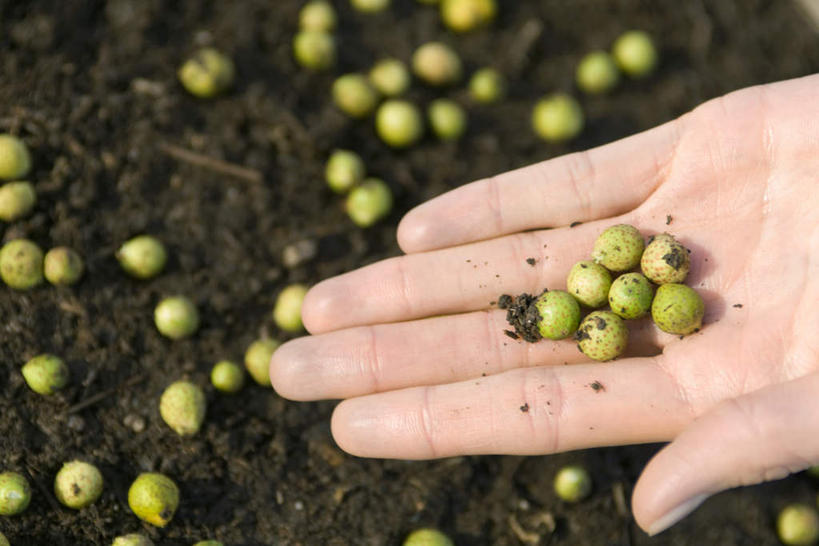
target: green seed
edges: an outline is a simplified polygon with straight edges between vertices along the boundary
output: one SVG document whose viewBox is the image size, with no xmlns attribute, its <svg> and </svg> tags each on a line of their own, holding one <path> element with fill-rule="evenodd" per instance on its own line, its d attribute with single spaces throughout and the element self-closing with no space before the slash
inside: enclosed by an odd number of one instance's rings
<svg viewBox="0 0 819 546">
<path fill-rule="evenodd" d="M 487 67 L 479 70 L 474 73 L 469 82 L 469 88 L 470 94 L 473 100 L 479 103 L 488 104 L 497 102 L 505 97 L 506 87 L 506 82 L 504 76 L 495 69 Z"/>
<path fill-rule="evenodd" d="M 200 541 L 193 545 L 196 546 L 223 546 L 223 543 L 219 541 L 213 540 L 203 540 L 205 541 Z"/>
<path fill-rule="evenodd" d="M 331 155 L 326 164 L 325 171 L 325 177 L 329 187 L 336 193 L 346 193 L 356 185 L 363 180 L 366 174 L 366 168 L 364 163 L 360 156 L 354 152 L 347 150 L 335 150 Z"/>
<path fill-rule="evenodd" d="M 454 546 L 453 542 L 449 537 L 439 530 L 430 528 L 423 528 L 414 531 L 407 536 L 403 542 L 403 546 Z"/>
<path fill-rule="evenodd" d="M 128 495 L 128 502 L 131 509 L 140 519 L 155 526 L 164 527 L 172 520 L 179 503 L 179 490 L 175 483 L 165 475 L 157 473 L 144 473 L 139 475 L 129 488 Z"/>
<path fill-rule="evenodd" d="M 369 78 L 370 82 L 378 92 L 387 97 L 394 97 L 402 94 L 409 88 L 411 81 L 410 73 L 405 63 L 397 59 L 391 58 L 387 58 L 381 60 L 374 65 L 369 73 Z"/>
<path fill-rule="evenodd" d="M 31 158 L 27 147 L 23 141 L 17 137 L 9 134 L 0 134 L 0 179 L 9 180 L 15 180 L 26 176 L 29 172 L 31 168 Z"/>
<path fill-rule="evenodd" d="M 445 86 L 454 84 L 461 78 L 462 68 L 460 57 L 451 47 L 441 42 L 429 42 L 419 47 L 413 55 L 412 62 L 413 71 L 422 81 L 434 86 Z"/>
<path fill-rule="evenodd" d="M 273 310 L 273 317 L 274 321 L 279 328 L 289 332 L 300 332 L 303 328 L 301 317 L 301 309 L 304 298 L 308 290 L 307 286 L 300 284 L 293 284 L 282 290 L 278 297 Z"/>
<path fill-rule="evenodd" d="M 612 52 L 614 59 L 621 70 L 630 76 L 636 78 L 644 77 L 652 72 L 657 64 L 658 54 L 651 37 L 644 31 L 634 30 L 625 33 L 618 38 L 613 45 Z"/>
<path fill-rule="evenodd" d="M 819 538 L 819 515 L 813 507 L 803 504 L 792 504 L 785 507 L 780 513 L 777 519 L 777 530 L 780 540 L 787 545 L 810 545 L 815 543 Z"/>
<path fill-rule="evenodd" d="M 532 115 L 532 126 L 537 135 L 544 140 L 551 142 L 561 142 L 571 140 L 581 132 L 584 124 L 584 115 L 579 103 L 571 96 L 562 93 L 558 93 L 543 98 L 536 103 Z"/>
<path fill-rule="evenodd" d="M 580 261 L 572 267 L 567 279 L 567 291 L 581 304 L 590 308 L 598 308 L 605 305 L 612 283 L 611 275 L 607 269 L 591 261 Z"/>
<path fill-rule="evenodd" d="M 379 108 L 376 114 L 376 130 L 380 138 L 391 147 L 400 148 L 408 147 L 416 143 L 423 135 L 424 127 L 422 117 L 416 106 L 406 100 L 386 100 Z"/>
<path fill-rule="evenodd" d="M 390 213 L 393 203 L 392 193 L 386 183 L 376 178 L 369 178 L 352 190 L 348 196 L 345 204 L 347 213 L 356 225 L 363 228 L 370 227 Z"/>
<path fill-rule="evenodd" d="M 82 275 L 84 270 L 84 266 L 83 261 L 79 254 L 69 247 L 57 247 L 48 251 L 44 258 L 44 274 L 46 279 L 51 283 L 55 285 L 72 285 L 76 283 Z"/>
<path fill-rule="evenodd" d="M 581 60 L 576 71 L 576 82 L 579 88 L 583 91 L 590 94 L 601 94 L 611 90 L 616 86 L 619 81 L 620 75 L 617 67 L 614 61 L 608 53 L 604 51 L 594 51 L 584 56 Z"/>
<path fill-rule="evenodd" d="M 299 25 L 301 30 L 308 31 L 330 32 L 336 27 L 337 21 L 337 17 L 336 12 L 332 5 L 326 0 L 311 0 L 304 5 L 301 10 L 299 16 Z"/>
<path fill-rule="evenodd" d="M 25 181 L 20 181 L 16 182 L 8 182 L 0 188 L 0 220 L 7 222 L 13 222 L 29 215 L 33 209 L 36 202 L 36 193 L 32 183 Z"/>
<path fill-rule="evenodd" d="M 441 0 L 441 17 L 444 24 L 451 30 L 458 32 L 468 32 L 481 27 L 491 22 L 495 17 L 497 10 L 497 6 L 495 0 Z"/>
<path fill-rule="evenodd" d="M 48 396 L 63 388 L 67 385 L 69 378 L 69 370 L 62 359 L 52 354 L 42 354 L 31 359 L 22 367 L 21 372 L 28 386 L 35 392 L 39 394 Z"/>
<path fill-rule="evenodd" d="M 117 537 L 113 541 L 111 546 L 154 546 L 153 541 L 143 535 L 134 533 Z"/>
<path fill-rule="evenodd" d="M 360 74 L 347 74 L 337 78 L 332 87 L 332 93 L 335 104 L 341 110 L 352 117 L 359 118 L 369 115 L 375 108 L 379 98 L 377 93 L 371 85 L 366 77 Z"/>
<path fill-rule="evenodd" d="M 10 546 L 10 544 L 8 540 L 2 532 L 0 532 L 0 546 Z"/>
<path fill-rule="evenodd" d="M 628 336 L 628 330 L 623 320 L 615 314 L 609 311 L 594 311 L 585 317 L 581 323 L 575 335 L 575 339 L 578 343 L 578 347 L 587 357 L 600 361 L 607 361 L 615 358 L 623 354 L 627 348 Z"/>
<path fill-rule="evenodd" d="M 196 307 L 189 299 L 183 296 L 175 296 L 163 299 L 155 309 L 154 316 L 155 324 L 160 333 L 166 337 L 173 339 L 179 339 L 190 336 L 198 329 L 199 323 L 199 315 Z"/>
<path fill-rule="evenodd" d="M 269 368 L 271 359 L 273 354 L 280 344 L 278 341 L 271 339 L 259 339 L 251 344 L 246 351 L 244 358 L 245 366 L 251 376 L 257 384 L 267 387 L 271 387 L 269 375 Z"/>
<path fill-rule="evenodd" d="M 24 511 L 29 505 L 31 498 L 31 489 L 25 477 L 15 472 L 6 471 L 0 474 L 0 515 L 5 516 L 9 516 L 18 514 Z"/>
<path fill-rule="evenodd" d="M 350 0 L 352 7 L 358 11 L 366 13 L 374 13 L 382 11 L 388 8 L 391 4 L 391 0 Z"/>
<path fill-rule="evenodd" d="M 592 485 L 592 481 L 588 472 L 582 467 L 573 465 L 561 468 L 554 478 L 554 489 L 559 498 L 565 501 L 574 503 L 583 500 L 591 493 Z"/>
<path fill-rule="evenodd" d="M 69 508 L 78 509 L 85 507 L 95 502 L 102 493 L 104 481 L 102 475 L 96 466 L 80 461 L 75 460 L 64 464 L 56 476 L 54 482 L 54 492 L 59 502 Z"/>
<path fill-rule="evenodd" d="M 211 372 L 211 381 L 214 387 L 222 392 L 231 393 L 236 393 L 243 387 L 245 379 L 244 373 L 239 365 L 231 361 L 223 360 L 214 365 Z"/>
<path fill-rule="evenodd" d="M 122 268 L 129 274 L 140 279 L 149 279 L 159 274 L 165 266 L 167 259 L 167 252 L 162 242 L 150 235 L 143 235 L 132 238 L 122 245 L 117 252 L 116 256 Z"/>
<path fill-rule="evenodd" d="M 630 225 L 624 224 L 618 224 L 605 229 L 594 243 L 592 257 L 595 262 L 602 265 L 611 271 L 626 271 L 634 268 L 639 264 L 644 248 L 643 238 L 637 229 Z"/>
<path fill-rule="evenodd" d="M 612 284 L 608 296 L 608 301 L 612 311 L 623 319 L 635 319 L 643 317 L 650 312 L 654 294 L 654 287 L 645 276 L 639 273 L 627 273 L 618 277 Z"/>
<path fill-rule="evenodd" d="M 193 57 L 186 61 L 180 68 L 177 75 L 184 88 L 191 94 L 200 98 L 210 98 L 220 95 L 229 89 L 233 84 L 235 76 L 235 67 L 231 58 L 213 48 L 203 48 L 195 53 Z"/>
<path fill-rule="evenodd" d="M 545 338 L 556 340 L 563 339 L 571 336 L 576 330 L 580 321 L 580 308 L 576 299 L 566 291 L 558 290 L 551 290 L 543 293 L 538 299 L 535 304 L 540 316 L 538 326 L 540 334 Z"/>
<path fill-rule="evenodd" d="M 0 276 L 7 285 L 16 290 L 27 290 L 42 283 L 43 279 L 43 251 L 33 242 L 26 239 L 16 239 L 8 242 L 0 249 Z"/>
<path fill-rule="evenodd" d="M 197 434 L 204 420 L 206 409 L 205 395 L 200 387 L 188 381 L 176 381 L 166 388 L 161 397 L 159 407 L 160 414 L 165 423 L 180 436 L 187 436 Z"/>
<path fill-rule="evenodd" d="M 819 478 L 819 465 L 815 465 L 817 466 L 812 466 L 807 469 L 807 473 L 811 476 L 817 478 Z"/>
<path fill-rule="evenodd" d="M 440 98 L 433 101 L 428 108 L 428 117 L 430 126 L 439 139 L 447 141 L 459 139 L 465 131 L 467 126 L 467 117 L 465 112 L 462 107 L 452 100 Z"/>
<path fill-rule="evenodd" d="M 651 238 L 640 260 L 640 265 L 644 275 L 656 284 L 679 283 L 684 281 L 690 269 L 690 255 L 687 249 L 682 245 L 671 235 L 664 233 Z"/>
<path fill-rule="evenodd" d="M 705 310 L 704 302 L 696 291 L 684 284 L 662 284 L 658 289 L 651 307 L 652 318 L 660 329 L 671 334 L 686 335 L 697 331 L 701 328 Z"/>
<path fill-rule="evenodd" d="M 330 34 L 326 32 L 316 31 L 301 31 L 294 36 L 293 45 L 294 58 L 298 63 L 306 68 L 313 70 L 323 70 L 329 68 L 335 63 L 336 55 L 336 46 L 334 37 Z"/>
</svg>

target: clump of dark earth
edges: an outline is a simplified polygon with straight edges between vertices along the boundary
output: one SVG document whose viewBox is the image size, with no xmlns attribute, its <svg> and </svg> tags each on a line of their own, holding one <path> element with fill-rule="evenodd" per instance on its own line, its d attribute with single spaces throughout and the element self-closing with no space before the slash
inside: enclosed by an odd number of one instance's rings
<svg viewBox="0 0 819 546">
<path fill-rule="evenodd" d="M 501 295 L 498 300 L 498 304 L 499 308 L 507 310 L 506 320 L 514 329 L 514 334 L 518 337 L 513 337 L 512 332 L 506 331 L 507 334 L 514 339 L 521 338 L 528 342 L 534 343 L 542 339 L 538 326 L 541 318 L 535 304 L 540 295 L 534 296 L 527 293 L 523 293 L 514 297 L 507 295 Z M 546 292 L 546 288 L 541 294 Z"/>
</svg>

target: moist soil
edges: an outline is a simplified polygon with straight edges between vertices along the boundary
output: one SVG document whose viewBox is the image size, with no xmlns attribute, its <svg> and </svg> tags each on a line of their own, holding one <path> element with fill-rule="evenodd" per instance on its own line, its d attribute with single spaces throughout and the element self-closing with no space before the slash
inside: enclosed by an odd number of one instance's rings
<svg viewBox="0 0 819 546">
<path fill-rule="evenodd" d="M 33 500 L 24 515 L 0 518 L 0 528 L 14 545 L 108 544 L 116 535 L 141 531 L 159 544 L 182 545 L 213 537 L 229 544 L 397 544 L 414 527 L 438 526 L 464 545 L 567 544 L 775 544 L 774 514 L 789 501 L 814 502 L 816 485 L 804 476 L 718 495 L 679 526 L 652 540 L 640 531 L 629 514 L 628 499 L 640 470 L 659 446 L 610 448 L 539 457 L 484 456 L 417 462 L 358 459 L 342 453 L 330 438 L 328 421 L 335 402 L 295 403 L 280 398 L 270 389 L 250 384 L 237 396 L 219 394 L 206 384 L 210 366 L 224 357 L 240 360 L 245 348 L 258 336 L 289 337 L 275 328 L 269 314 L 278 291 L 291 282 L 311 283 L 400 252 L 394 238 L 398 218 L 411 207 L 460 184 L 571 151 L 592 147 L 670 120 L 709 98 L 745 86 L 808 74 L 819 70 L 818 38 L 791 2 L 750 0 L 640 2 L 636 0 L 503 2 L 494 27 L 465 37 L 444 32 L 435 11 L 410 0 L 395 0 L 390 12 L 363 17 L 340 1 L 339 64 L 331 73 L 312 74 L 293 65 L 291 47 L 300 1 L 0 0 L 0 130 L 19 134 L 32 149 L 38 202 L 31 217 L 2 227 L 4 241 L 25 235 L 46 248 L 66 244 L 78 250 L 88 266 L 83 280 L 73 288 L 40 287 L 28 292 L 0 291 L 0 468 L 24 472 L 33 483 Z M 498 66 L 512 79 L 508 99 L 493 107 L 469 107 L 470 131 L 460 143 L 440 144 L 429 138 L 407 152 L 391 152 L 375 138 L 370 120 L 349 121 L 329 101 L 333 75 L 366 68 L 387 53 L 408 61 L 415 46 L 432 39 L 448 40 L 462 53 L 468 71 L 487 64 Z M 533 103 L 546 92 L 573 89 L 573 69 L 583 52 L 608 47 L 620 31 L 643 28 L 658 38 L 663 60 L 657 73 L 643 82 L 626 82 L 608 96 L 581 99 L 589 121 L 581 137 L 569 145 L 547 145 L 534 138 L 528 120 Z M 394 213 L 375 229 L 356 229 L 322 179 L 323 161 L 335 146 L 361 152 L 372 174 L 385 178 L 397 195 Z M 186 56 L 202 45 L 218 46 L 236 58 L 238 78 L 234 88 L 225 98 L 200 102 L 178 86 L 174 72 Z M 165 472 L 180 485 L 182 502 L 174 519 L 164 530 L 143 525 L 127 508 L 128 484 L 142 471 Z M 201 432 L 182 440 L 158 419 L 157 403 L 164 386 L 185 376 L 206 387 L 208 414 Z M 96 462 L 106 478 L 104 494 L 93 506 L 76 512 L 59 506 L 50 489 L 61 464 L 75 457 Z M 166 271 L 153 281 L 136 281 L 123 274 L 113 256 L 119 244 L 134 235 L 148 232 L 167 242 L 171 256 Z M 174 342 L 160 337 L 152 323 L 152 309 L 163 295 L 188 294 L 200 307 L 203 325 L 193 338 Z M 18 372 L 27 359 L 44 351 L 63 355 L 71 370 L 70 386 L 51 399 L 33 394 Z M 571 462 L 589 467 L 596 486 L 590 499 L 572 506 L 558 501 L 550 485 L 557 468 Z M 312 261 L 283 260 L 284 248 L 299 241 Z M 409 97 L 425 105 L 437 93 L 416 85 Z M 445 93 L 467 104 L 463 88 Z"/>
</svg>

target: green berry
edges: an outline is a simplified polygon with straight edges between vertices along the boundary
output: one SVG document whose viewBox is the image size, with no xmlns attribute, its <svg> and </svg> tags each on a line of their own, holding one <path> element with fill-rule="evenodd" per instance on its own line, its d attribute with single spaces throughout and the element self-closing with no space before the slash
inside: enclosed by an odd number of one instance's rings
<svg viewBox="0 0 819 546">
<path fill-rule="evenodd" d="M 459 139 L 465 131 L 467 126 L 467 119 L 466 114 L 462 107 L 452 100 L 440 98 L 433 101 L 428 108 L 428 117 L 430 126 L 439 139 L 447 141 Z"/>
<path fill-rule="evenodd" d="M 332 87 L 332 93 L 334 101 L 337 107 L 345 113 L 352 117 L 361 118 L 370 114 L 375 108 L 379 98 L 377 92 L 370 84 L 367 78 L 360 74 L 347 74 L 337 78 Z"/>
<path fill-rule="evenodd" d="M 280 344 L 278 341 L 271 339 L 260 339 L 251 343 L 246 352 L 244 358 L 245 366 L 251 376 L 257 384 L 267 387 L 271 387 L 269 375 L 269 368 L 271 359 L 273 354 Z"/>
<path fill-rule="evenodd" d="M 244 373 L 239 365 L 231 361 L 223 360 L 214 365 L 211 372 L 211 382 L 216 389 L 228 393 L 236 393 L 243 387 L 245 379 Z"/>
<path fill-rule="evenodd" d="M 615 279 L 611 286 L 608 296 L 609 305 L 614 313 L 625 319 L 635 319 L 643 317 L 650 312 L 654 294 L 654 287 L 645 276 L 639 273 L 626 273 Z"/>
<path fill-rule="evenodd" d="M 624 224 L 618 224 L 605 229 L 594 243 L 592 257 L 595 262 L 602 265 L 611 271 L 626 271 L 634 268 L 639 264 L 644 248 L 643 238 L 637 229 L 630 225 Z"/>
<path fill-rule="evenodd" d="M 650 239 L 640 261 L 640 265 L 644 275 L 656 284 L 679 283 L 684 281 L 690 269 L 690 255 L 687 249 L 682 245 L 671 235 L 665 233 L 654 236 Z"/>
<path fill-rule="evenodd" d="M 332 5 L 326 0 L 311 0 L 304 5 L 299 14 L 299 25 L 301 30 L 308 31 L 330 32 L 336 27 L 337 21 L 337 17 L 336 12 Z"/>
<path fill-rule="evenodd" d="M 384 102 L 377 111 L 375 123 L 377 132 L 380 138 L 391 147 L 400 148 L 408 147 L 416 143 L 423 135 L 424 126 L 422 117 L 416 106 L 408 101 L 392 99 Z"/>
<path fill-rule="evenodd" d="M 142 235 L 130 239 L 120 247 L 116 254 L 117 259 L 124 270 L 130 275 L 140 279 L 149 279 L 159 274 L 165 266 L 167 259 L 167 252 L 162 242 L 150 235 Z"/>
<path fill-rule="evenodd" d="M 594 311 L 585 317 L 581 323 L 575 335 L 575 339 L 578 343 L 578 348 L 587 356 L 595 360 L 604 361 L 613 359 L 623 354 L 626 350 L 628 339 L 628 330 L 623 320 L 615 314 L 609 311 Z"/>
<path fill-rule="evenodd" d="M 785 507 L 779 514 L 777 521 L 777 529 L 778 535 L 783 544 L 790 545 L 808 545 L 815 544 L 819 537 L 819 515 L 813 507 L 803 504 L 792 504 Z"/>
<path fill-rule="evenodd" d="M 335 63 L 336 55 L 336 46 L 334 37 L 329 33 L 321 31 L 301 31 L 294 36 L 293 45 L 294 58 L 298 63 L 306 68 L 313 70 L 323 70 L 329 68 Z"/>
<path fill-rule="evenodd" d="M 505 96 L 506 88 L 506 81 L 502 74 L 495 69 L 487 67 L 476 71 L 472 76 L 469 82 L 469 89 L 470 95 L 475 102 L 486 104 L 494 103 L 499 101 Z"/>
<path fill-rule="evenodd" d="M 497 10 L 496 0 L 441 0 L 441 17 L 444 24 L 451 30 L 458 32 L 468 32 L 481 27 L 491 22 L 495 17 Z"/>
<path fill-rule="evenodd" d="M 807 469 L 807 473 L 811 476 L 817 478 L 819 478 L 819 465 L 814 465 L 816 466 L 812 466 Z"/>
<path fill-rule="evenodd" d="M 27 239 L 16 239 L 8 242 L 0 250 L 0 276 L 7 285 L 16 290 L 27 290 L 42 283 L 43 279 L 43 253 L 39 246 Z"/>
<path fill-rule="evenodd" d="M 581 304 L 590 308 L 598 308 L 605 305 L 612 282 L 611 275 L 607 269 L 591 261 L 580 261 L 572 267 L 567 279 L 567 291 Z"/>
<path fill-rule="evenodd" d="M 462 68 L 460 57 L 451 47 L 441 42 L 429 42 L 420 46 L 413 55 L 412 60 L 413 72 L 423 81 L 434 86 L 445 86 L 454 84 L 461 78 Z"/>
<path fill-rule="evenodd" d="M 10 544 L 8 540 L 2 532 L 0 532 L 0 546 L 10 546 Z"/>
<path fill-rule="evenodd" d="M 58 285 L 71 285 L 77 282 L 82 275 L 84 270 L 83 260 L 76 251 L 68 247 L 57 247 L 48 251 L 44 258 L 44 273 L 45 277 L 51 284 Z"/>
<path fill-rule="evenodd" d="M 304 298 L 308 290 L 307 286 L 300 284 L 293 284 L 282 290 L 278 297 L 273 310 L 273 317 L 274 321 L 278 327 L 286 331 L 293 332 L 298 332 L 302 330 L 303 326 L 301 318 L 301 309 Z"/>
<path fill-rule="evenodd" d="M 116 537 L 110 546 L 154 546 L 153 541 L 143 535 L 135 533 Z"/>
<path fill-rule="evenodd" d="M 183 296 L 176 296 L 163 299 L 156 307 L 154 313 L 155 324 L 160 333 L 164 336 L 175 340 L 190 336 L 198 329 L 199 323 L 199 315 L 196 306 L 187 298 Z"/>
<path fill-rule="evenodd" d="M 63 388 L 67 385 L 69 378 L 69 370 L 62 359 L 52 354 L 42 354 L 31 359 L 22 367 L 21 372 L 28 386 L 35 392 L 42 395 L 51 395 Z"/>
<path fill-rule="evenodd" d="M 188 381 L 176 381 L 166 388 L 160 399 L 159 408 L 160 414 L 165 423 L 180 436 L 187 436 L 197 434 L 204 420 L 206 409 L 205 395 L 200 387 Z"/>
<path fill-rule="evenodd" d="M 536 103 L 532 115 L 532 125 L 535 132 L 542 139 L 551 142 L 561 142 L 571 140 L 581 132 L 584 124 L 584 115 L 579 103 L 571 96 L 562 93 L 558 93 L 543 98 Z"/>
<path fill-rule="evenodd" d="M 59 502 L 69 508 L 78 509 L 85 507 L 95 502 L 102 493 L 104 481 L 102 475 L 96 466 L 80 461 L 75 460 L 64 464 L 56 476 L 54 482 L 54 493 Z"/>
<path fill-rule="evenodd" d="M 326 164 L 325 171 L 325 177 L 328 185 L 335 193 L 346 193 L 356 185 L 363 180 L 366 174 L 366 168 L 364 163 L 360 156 L 354 152 L 347 150 L 335 150 L 331 155 Z"/>
<path fill-rule="evenodd" d="M 205 541 L 200 541 L 193 545 L 196 546 L 223 546 L 223 543 L 219 541 L 213 540 L 203 540 Z"/>
<path fill-rule="evenodd" d="M 574 503 L 583 500 L 591 493 L 592 485 L 592 481 L 588 472 L 583 467 L 573 465 L 561 468 L 556 475 L 554 481 L 554 489 L 559 498 L 565 501 Z"/>
<path fill-rule="evenodd" d="M 17 137 L 9 134 L 0 134 L 0 179 L 9 180 L 15 180 L 26 176 L 29 172 L 31 168 L 31 158 L 27 147 L 23 141 Z"/>
<path fill-rule="evenodd" d="M 179 490 L 175 483 L 165 475 L 157 473 L 144 473 L 139 475 L 129 488 L 128 495 L 128 502 L 131 509 L 140 519 L 155 526 L 164 527 L 172 520 L 179 503 Z"/>
<path fill-rule="evenodd" d="M 653 71 L 657 63 L 658 55 L 654 44 L 650 36 L 645 31 L 634 30 L 625 33 L 618 38 L 613 45 L 612 52 L 614 59 L 621 70 L 630 76 L 636 78 L 644 77 Z"/>
<path fill-rule="evenodd" d="M 662 284 L 657 290 L 651 308 L 652 318 L 660 329 L 671 334 L 686 335 L 699 330 L 702 326 L 705 309 L 703 300 L 696 291 L 684 284 Z"/>
<path fill-rule="evenodd" d="M 194 96 L 202 98 L 212 98 L 225 92 L 232 86 L 235 76 L 235 67 L 231 58 L 213 48 L 203 48 L 197 52 L 181 66 L 178 72 L 178 78 L 185 89 Z"/>
<path fill-rule="evenodd" d="M 24 511 L 29 505 L 31 498 L 31 489 L 29 484 L 25 477 L 15 472 L 6 471 L 0 474 L 0 515 L 5 516 L 9 516 L 18 514 Z"/>
<path fill-rule="evenodd" d="M 577 300 L 566 291 L 559 290 L 545 291 L 537 300 L 535 304 L 540 317 L 538 328 L 541 335 L 545 338 L 556 340 L 563 339 L 571 336 L 576 330 L 580 321 L 580 308 Z"/>
<path fill-rule="evenodd" d="M 403 542 L 403 546 L 454 546 L 453 542 L 449 537 L 439 530 L 430 528 L 422 528 L 414 531 L 407 536 Z"/>
<path fill-rule="evenodd" d="M 386 183 L 376 178 L 369 178 L 352 190 L 348 196 L 345 204 L 347 213 L 356 225 L 363 228 L 370 227 L 390 213 L 393 203 L 392 193 Z"/>
<path fill-rule="evenodd" d="M 616 86 L 619 81 L 620 74 L 614 61 L 608 53 L 604 51 L 594 51 L 583 57 L 576 70 L 576 82 L 579 88 L 583 91 L 590 94 L 599 94 L 607 92 Z"/>
<path fill-rule="evenodd" d="M 350 0 L 352 7 L 358 11 L 366 13 L 374 13 L 382 11 L 386 9 L 390 6 L 391 0 Z"/>
<path fill-rule="evenodd" d="M 399 96 L 409 88 L 411 81 L 410 73 L 405 63 L 397 59 L 391 58 L 387 58 L 379 61 L 373 66 L 369 73 L 369 78 L 370 82 L 376 90 L 384 96 L 389 97 Z"/>
<path fill-rule="evenodd" d="M 13 222 L 29 215 L 33 209 L 36 202 L 36 193 L 32 183 L 25 181 L 20 181 L 16 182 L 8 182 L 0 188 L 0 220 L 7 222 Z"/>
</svg>

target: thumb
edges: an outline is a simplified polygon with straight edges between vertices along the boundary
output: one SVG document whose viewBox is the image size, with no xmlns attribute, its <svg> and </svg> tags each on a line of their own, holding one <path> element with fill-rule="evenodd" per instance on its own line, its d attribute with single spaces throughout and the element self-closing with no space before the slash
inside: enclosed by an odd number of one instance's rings
<svg viewBox="0 0 819 546">
<path fill-rule="evenodd" d="M 641 528 L 651 535 L 657 534 L 681 520 L 711 495 L 728 488 L 781 478 L 819 462 L 819 406 L 816 402 L 819 391 L 819 372 L 792 381 L 771 386 L 721 403 L 696 420 L 671 443 L 658 453 L 647 465 L 636 485 L 632 501 L 634 515 Z"/>
</svg>

